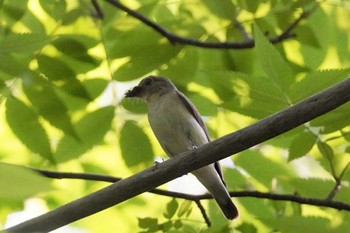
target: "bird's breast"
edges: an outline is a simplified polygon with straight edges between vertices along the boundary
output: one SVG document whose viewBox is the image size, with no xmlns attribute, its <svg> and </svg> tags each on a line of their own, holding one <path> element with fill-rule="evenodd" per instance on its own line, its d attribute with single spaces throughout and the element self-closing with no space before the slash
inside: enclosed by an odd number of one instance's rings
<svg viewBox="0 0 350 233">
<path fill-rule="evenodd" d="M 195 146 L 198 146 L 208 142 L 204 131 L 194 117 L 188 110 L 180 98 L 175 95 L 168 95 L 161 98 L 154 102 L 149 104 L 148 118 L 152 129 L 155 135 L 165 152 L 170 156 L 174 156 L 183 152 Z"/>
</svg>

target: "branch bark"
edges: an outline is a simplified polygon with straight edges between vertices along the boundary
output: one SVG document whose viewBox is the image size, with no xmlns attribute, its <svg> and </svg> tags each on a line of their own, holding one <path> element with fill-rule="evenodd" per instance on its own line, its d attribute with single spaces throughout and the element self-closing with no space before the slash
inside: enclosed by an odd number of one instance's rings
<svg viewBox="0 0 350 233">
<path fill-rule="evenodd" d="M 188 151 L 155 166 L 147 169 L 127 178 L 121 180 L 107 187 L 69 203 L 47 213 L 7 229 L 6 232 L 47 232 L 58 228 L 80 219 L 88 216 L 127 200 L 142 193 L 153 189 L 175 178 L 239 152 L 265 141 L 290 130 L 338 107 L 342 105 L 350 100 L 350 78 L 347 79 L 302 101 L 295 105 L 259 121 L 247 127 L 201 146 L 197 149 Z"/>
</svg>

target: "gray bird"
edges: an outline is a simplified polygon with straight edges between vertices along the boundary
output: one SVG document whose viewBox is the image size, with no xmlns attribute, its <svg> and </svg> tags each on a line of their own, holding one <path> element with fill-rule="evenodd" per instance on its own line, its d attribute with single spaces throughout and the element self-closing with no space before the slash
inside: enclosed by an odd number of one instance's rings
<svg viewBox="0 0 350 233">
<path fill-rule="evenodd" d="M 144 79 L 136 86 L 125 94 L 125 98 L 134 97 L 145 99 L 148 105 L 148 120 L 153 131 L 161 146 L 168 156 L 172 157 L 186 151 L 197 147 L 210 141 L 207 129 L 202 120 L 198 111 L 188 98 L 176 88 L 174 84 L 168 79 L 163 77 L 149 76 Z M 231 198 L 227 190 L 219 164 L 216 162 L 192 172 L 196 177 L 206 188 L 214 198 L 220 207 L 226 218 L 232 220 L 238 216 L 238 211 Z"/>
</svg>

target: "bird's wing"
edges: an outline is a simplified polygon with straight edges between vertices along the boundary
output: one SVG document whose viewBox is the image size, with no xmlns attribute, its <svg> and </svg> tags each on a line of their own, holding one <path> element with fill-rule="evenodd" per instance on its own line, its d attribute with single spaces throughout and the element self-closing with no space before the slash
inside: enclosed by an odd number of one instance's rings
<svg viewBox="0 0 350 233">
<path fill-rule="evenodd" d="M 192 115 L 196 120 L 201 127 L 205 133 L 209 143 L 210 141 L 209 134 L 207 129 L 198 111 L 193 104 L 184 94 L 179 91 L 177 91 L 178 95 L 183 102 L 186 107 Z M 221 168 L 218 162 L 216 162 L 215 161 L 214 166 L 224 185 L 226 186 L 225 182 L 224 181 Z"/>
</svg>

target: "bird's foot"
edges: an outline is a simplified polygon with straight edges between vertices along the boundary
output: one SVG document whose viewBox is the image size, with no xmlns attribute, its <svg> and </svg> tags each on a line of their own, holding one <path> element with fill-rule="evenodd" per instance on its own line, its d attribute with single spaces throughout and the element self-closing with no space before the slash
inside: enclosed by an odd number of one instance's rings
<svg viewBox="0 0 350 233">
<path fill-rule="evenodd" d="M 159 164 L 165 161 L 165 159 L 163 158 L 161 158 L 161 161 L 156 161 L 158 160 L 154 161 L 154 169 L 152 170 L 156 170 L 157 169 Z"/>
</svg>

